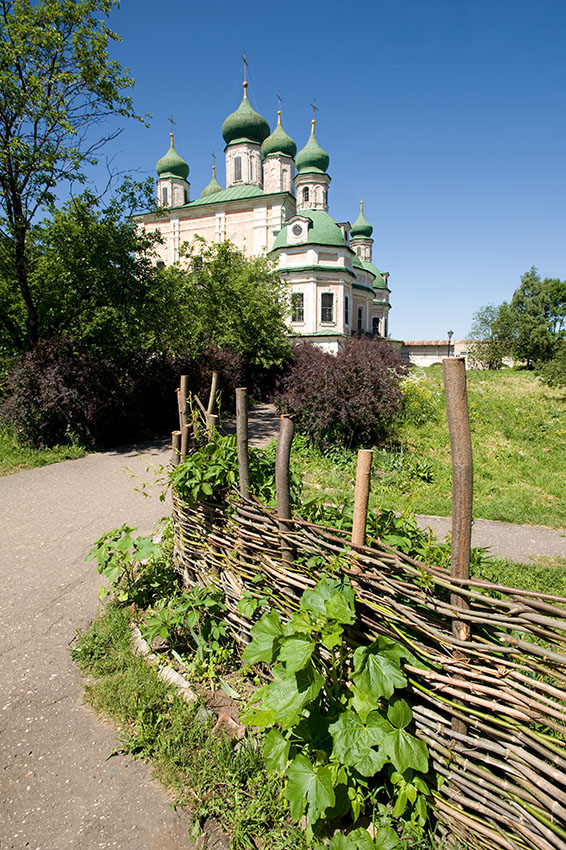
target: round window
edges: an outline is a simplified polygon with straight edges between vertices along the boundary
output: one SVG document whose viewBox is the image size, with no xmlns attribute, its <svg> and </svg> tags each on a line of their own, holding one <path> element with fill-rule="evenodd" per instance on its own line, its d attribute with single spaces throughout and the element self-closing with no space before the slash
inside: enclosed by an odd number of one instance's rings
<svg viewBox="0 0 566 850">
<path fill-rule="evenodd" d="M 292 229 L 293 234 L 296 236 L 300 236 L 302 233 L 302 229 L 301 225 L 297 224 L 295 224 Z"/>
</svg>

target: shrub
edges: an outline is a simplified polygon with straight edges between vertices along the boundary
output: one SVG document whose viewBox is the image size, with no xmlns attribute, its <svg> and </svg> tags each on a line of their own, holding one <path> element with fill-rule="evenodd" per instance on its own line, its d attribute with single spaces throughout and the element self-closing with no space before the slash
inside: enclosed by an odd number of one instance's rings
<svg viewBox="0 0 566 850">
<path fill-rule="evenodd" d="M 406 421 L 418 426 L 423 425 L 427 422 L 438 418 L 441 397 L 441 393 L 427 381 L 424 370 L 413 367 L 401 380 L 400 385 L 403 396 L 403 416 Z"/>
<path fill-rule="evenodd" d="M 382 444 L 391 434 L 402 403 L 400 379 L 406 370 L 399 357 L 387 343 L 374 339 L 360 338 L 347 341 L 342 351 L 335 356 L 326 353 L 310 343 L 299 343 L 294 350 L 294 363 L 282 381 L 275 402 L 281 412 L 294 414 L 297 427 L 314 443 L 323 446 L 335 443 L 347 446 Z"/>
<path fill-rule="evenodd" d="M 75 441 L 85 445 L 108 447 L 162 435 L 177 427 L 175 392 L 181 374 L 188 374 L 190 391 L 197 392 L 205 405 L 208 398 L 212 369 L 220 371 L 220 386 L 226 399 L 233 398 L 235 387 L 242 384 L 245 378 L 244 360 L 241 355 L 211 347 L 197 362 L 189 356 L 176 356 L 143 352 L 129 356 L 116 363 L 87 351 L 68 340 L 60 339 L 42 343 L 19 360 L 6 379 L 6 398 L 0 406 L 0 418 L 14 425 L 20 438 L 33 446 L 42 447 Z"/>
</svg>

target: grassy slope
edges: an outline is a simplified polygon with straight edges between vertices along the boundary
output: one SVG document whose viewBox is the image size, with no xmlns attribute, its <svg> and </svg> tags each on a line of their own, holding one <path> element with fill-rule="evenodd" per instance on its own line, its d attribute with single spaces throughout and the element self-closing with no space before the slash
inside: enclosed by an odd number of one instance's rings
<svg viewBox="0 0 566 850">
<path fill-rule="evenodd" d="M 66 446 L 58 446 L 44 450 L 34 449 L 19 443 L 13 430 L 5 426 L 0 426 L 0 475 L 8 475 L 22 470 L 46 465 L 68 459 L 75 459 L 85 455 L 87 451 L 79 446 L 72 445 Z"/>
<path fill-rule="evenodd" d="M 545 387 L 530 373 L 505 370 L 501 372 L 468 371 L 468 395 L 474 456 L 474 517 L 543 525 L 566 528 L 566 399 L 563 392 Z M 423 425 L 404 424 L 399 435 L 404 448 L 403 454 L 380 451 L 375 452 L 371 504 L 400 511 L 408 510 L 424 514 L 451 515 L 451 476 L 449 443 L 440 368 L 424 370 L 427 384 L 437 395 L 437 416 Z M 353 494 L 353 469 L 346 465 L 339 469 L 330 459 L 301 460 L 301 470 L 313 492 L 326 491 L 329 498 L 342 499 Z M 413 471 L 416 463 L 424 460 L 431 464 L 432 482 L 422 481 Z"/>
</svg>

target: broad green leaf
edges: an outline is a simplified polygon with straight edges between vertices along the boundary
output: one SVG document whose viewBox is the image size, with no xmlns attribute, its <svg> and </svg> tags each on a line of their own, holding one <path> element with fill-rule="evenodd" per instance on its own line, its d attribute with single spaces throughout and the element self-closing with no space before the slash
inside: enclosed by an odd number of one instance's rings
<svg viewBox="0 0 566 850">
<path fill-rule="evenodd" d="M 265 740 L 263 753 L 266 765 L 269 772 L 274 772 L 283 773 L 286 769 L 289 754 L 290 744 L 277 729 L 272 729 L 267 736 Z"/>
<path fill-rule="evenodd" d="M 386 753 L 372 749 L 381 743 L 384 735 L 384 722 L 387 730 L 390 726 L 377 712 L 369 715 L 367 726 L 358 715 L 351 711 L 344 711 L 335 723 L 330 726 L 329 730 L 333 738 L 333 756 L 342 764 L 353 767 L 364 776 L 372 776 L 380 770 L 387 759 Z"/>
<path fill-rule="evenodd" d="M 387 710 L 387 718 L 394 727 L 399 728 L 405 728 L 412 721 L 412 711 L 405 699 L 398 698 L 390 703 Z"/>
<path fill-rule="evenodd" d="M 354 623 L 356 619 L 353 600 L 349 595 L 342 591 L 335 591 L 331 596 L 329 600 L 325 602 L 326 611 L 328 618 L 335 620 L 345 625 Z"/>
<path fill-rule="evenodd" d="M 246 647 L 242 656 L 245 662 L 249 664 L 253 664 L 262 661 L 268 664 L 272 664 L 276 655 L 280 638 L 283 633 L 281 622 L 279 614 L 275 609 L 262 616 L 260 620 L 251 629 L 252 640 Z"/>
<path fill-rule="evenodd" d="M 304 636 L 298 635 L 291 635 L 293 636 L 283 638 L 281 642 L 277 661 L 286 663 L 286 669 L 290 672 L 295 672 L 303 668 L 311 659 L 315 646 L 315 642 Z"/>
<path fill-rule="evenodd" d="M 403 772 L 408 768 L 413 768 L 421 772 L 426 773 L 428 769 L 428 751 L 425 743 L 409 733 L 404 729 L 394 729 L 384 735 L 382 746 L 397 770 Z"/>
<path fill-rule="evenodd" d="M 387 826 L 379 828 L 375 841 L 375 846 L 376 850 L 395 850 L 402 847 L 401 842 L 396 832 L 392 827 Z"/>
<path fill-rule="evenodd" d="M 329 850 L 357 850 L 357 845 L 347 836 L 343 834 L 335 834 L 329 844 Z"/>
<path fill-rule="evenodd" d="M 313 630 L 313 623 L 308 613 L 299 611 L 293 614 L 283 628 L 286 635 L 291 635 L 297 633 L 310 635 Z"/>
<path fill-rule="evenodd" d="M 389 699 L 396 688 L 401 688 L 407 685 L 407 679 L 398 666 L 391 660 L 365 647 L 360 647 L 354 654 L 354 663 L 355 667 L 352 677 L 355 708 L 362 716 L 377 707 L 378 700 L 383 697 Z"/>
<path fill-rule="evenodd" d="M 362 828 L 355 829 L 349 835 L 350 840 L 354 843 L 355 850 L 375 850 L 375 845 L 372 838 L 366 829 Z"/>
<path fill-rule="evenodd" d="M 299 754 L 290 765 L 286 773 L 287 781 L 284 793 L 290 804 L 292 818 L 299 821 L 308 806 L 307 813 L 311 824 L 316 823 L 328 808 L 332 807 L 335 802 L 335 798 L 330 771 L 328 767 L 319 765 L 315 766 L 303 755 Z"/>
<path fill-rule="evenodd" d="M 267 691 L 264 701 L 266 708 L 272 708 L 275 713 L 276 719 L 283 729 L 288 729 L 296 724 L 300 719 L 304 708 L 317 697 L 324 683 L 322 676 L 309 664 L 309 666 L 292 674 L 277 679 L 268 685 Z"/>
<path fill-rule="evenodd" d="M 314 588 L 305 590 L 301 598 L 300 607 L 301 611 L 309 611 L 320 617 L 327 618 L 326 606 L 326 602 L 329 601 L 332 595 L 338 588 L 338 583 L 333 579 L 327 577 L 319 581 Z"/>
<path fill-rule="evenodd" d="M 343 627 L 335 622 L 330 623 L 323 629 L 321 635 L 321 642 L 327 649 L 331 650 L 341 644 L 343 633 Z"/>
</svg>

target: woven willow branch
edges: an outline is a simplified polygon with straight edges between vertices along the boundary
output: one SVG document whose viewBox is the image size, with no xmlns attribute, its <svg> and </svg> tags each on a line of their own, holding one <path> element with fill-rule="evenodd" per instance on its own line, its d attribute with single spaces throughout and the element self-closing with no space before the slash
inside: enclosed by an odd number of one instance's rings
<svg viewBox="0 0 566 850">
<path fill-rule="evenodd" d="M 347 532 L 323 527 L 295 518 L 286 522 L 282 533 L 274 510 L 236 496 L 227 504 L 200 504 L 188 508 L 174 493 L 175 563 L 187 584 L 215 582 L 226 594 L 229 618 L 241 643 L 248 642 L 252 623 L 236 611 L 243 591 L 261 598 L 255 578 L 263 576 L 262 595 L 268 589 L 273 604 L 287 614 L 297 609 L 303 589 L 314 585 L 322 572 L 341 571 L 352 579 L 357 595 L 359 622 L 350 639 L 357 645 L 370 642 L 379 635 L 389 635 L 407 646 L 423 665 L 407 664 L 417 734 L 427 742 L 435 770 L 447 779 L 434 799 L 442 836 L 452 847 L 515 850 L 566 850 L 566 598 L 511 588 L 480 580 L 453 580 L 446 569 L 421 563 L 377 541 L 370 546 L 352 547 Z M 472 630 L 469 642 L 452 637 L 452 620 L 466 621 Z M 300 556 L 292 565 L 281 560 L 281 539 Z M 469 611 L 451 605 L 450 596 L 454 591 L 468 600 Z M 451 730 L 453 717 L 464 722 L 467 735 Z M 316 570 L 306 564 L 313 554 L 320 559 Z"/>
</svg>

